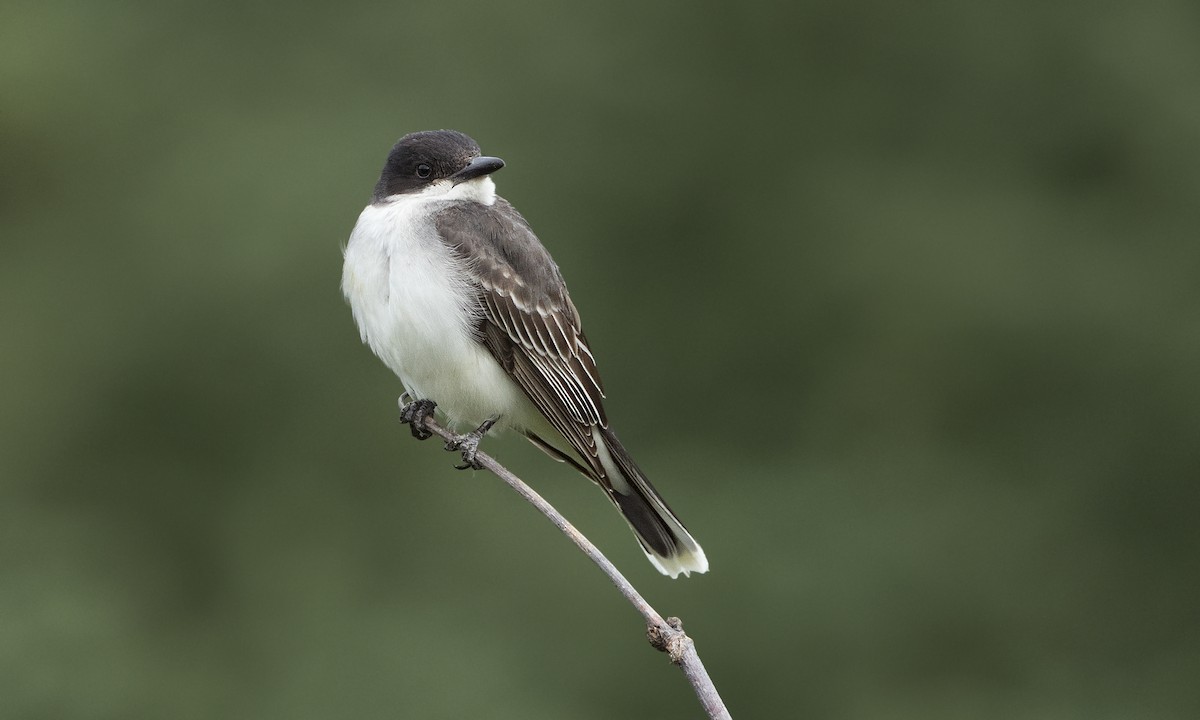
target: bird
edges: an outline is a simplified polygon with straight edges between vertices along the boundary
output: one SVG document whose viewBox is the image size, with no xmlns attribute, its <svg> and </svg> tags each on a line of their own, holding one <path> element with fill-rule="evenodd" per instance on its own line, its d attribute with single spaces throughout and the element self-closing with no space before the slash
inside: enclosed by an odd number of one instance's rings
<svg viewBox="0 0 1200 720">
<path fill-rule="evenodd" d="M 466 465 L 478 467 L 473 458 L 480 438 L 494 427 L 516 431 L 557 461 L 564 462 L 597 484 L 624 517 L 652 565 L 670 578 L 708 571 L 706 554 L 633 459 L 610 426 L 603 404 L 605 395 L 592 350 L 559 268 L 522 215 L 497 193 L 492 175 L 506 165 L 500 158 L 482 155 L 478 142 L 456 129 L 413 132 L 399 139 L 388 154 L 369 204 L 362 210 L 344 248 L 342 288 L 363 341 L 403 382 L 402 419 L 412 423 L 414 436 L 429 437 L 423 419 L 439 409 L 453 425 L 469 424 L 477 429 L 458 437 Z"/>
</svg>

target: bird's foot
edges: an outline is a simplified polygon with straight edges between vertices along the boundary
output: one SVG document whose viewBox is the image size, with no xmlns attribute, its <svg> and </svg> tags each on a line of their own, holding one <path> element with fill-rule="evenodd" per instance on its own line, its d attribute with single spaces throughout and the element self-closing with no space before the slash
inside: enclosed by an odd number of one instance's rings
<svg viewBox="0 0 1200 720">
<path fill-rule="evenodd" d="M 411 396 L 406 393 L 400 397 L 401 410 L 400 419 L 402 423 L 410 424 L 413 436 L 419 440 L 428 439 L 432 434 L 425 426 L 426 419 L 432 416 L 436 407 L 436 402 L 426 399 L 412 400 Z"/>
<path fill-rule="evenodd" d="M 456 436 L 455 439 L 446 442 L 445 447 L 446 451 L 461 451 L 464 465 L 455 465 L 456 469 L 481 469 L 481 465 L 476 458 L 480 441 L 492 426 L 497 422 L 498 418 L 491 418 L 486 420 L 475 430 L 465 434 Z"/>
</svg>

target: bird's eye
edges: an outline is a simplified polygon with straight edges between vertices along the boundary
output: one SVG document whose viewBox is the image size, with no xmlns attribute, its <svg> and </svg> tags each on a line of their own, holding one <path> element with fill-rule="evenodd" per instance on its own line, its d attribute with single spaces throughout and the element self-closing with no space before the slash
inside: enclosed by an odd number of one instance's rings
<svg viewBox="0 0 1200 720">
<path fill-rule="evenodd" d="M 420 163 L 416 169 L 416 173 L 419 178 L 424 179 L 428 178 L 432 173 L 432 169 L 430 165 L 424 163 Z"/>
</svg>

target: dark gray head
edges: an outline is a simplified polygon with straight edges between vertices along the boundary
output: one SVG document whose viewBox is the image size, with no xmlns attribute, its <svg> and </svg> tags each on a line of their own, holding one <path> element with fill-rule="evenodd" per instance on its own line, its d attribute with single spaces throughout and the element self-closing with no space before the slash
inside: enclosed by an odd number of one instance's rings
<svg viewBox="0 0 1200 720">
<path fill-rule="evenodd" d="M 481 156 L 478 144 L 466 134 L 452 130 L 412 132 L 400 139 L 389 154 L 374 192 L 374 201 L 378 202 L 392 195 L 419 192 L 432 184 L 447 180 L 453 185 L 495 172 L 505 165 L 500 158 Z"/>
</svg>

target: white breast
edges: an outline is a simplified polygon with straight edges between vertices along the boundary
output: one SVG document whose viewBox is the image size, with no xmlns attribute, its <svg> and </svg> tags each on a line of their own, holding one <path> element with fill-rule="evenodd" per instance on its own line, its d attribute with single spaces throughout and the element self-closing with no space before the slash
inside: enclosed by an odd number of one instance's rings
<svg viewBox="0 0 1200 720">
<path fill-rule="evenodd" d="M 475 340 L 472 331 L 479 317 L 474 288 L 461 260 L 437 238 L 430 213 L 431 204 L 459 194 L 443 191 L 396 197 L 364 208 L 346 246 L 342 286 L 364 341 L 383 362 L 398 375 L 412 396 L 436 401 L 452 420 L 477 424 L 490 417 L 501 416 L 503 421 L 517 425 L 532 406 L 487 350 Z M 490 190 L 492 200 L 495 192 L 489 178 L 486 185 L 468 190 Z M 474 181 L 454 188 L 477 185 Z"/>
</svg>

